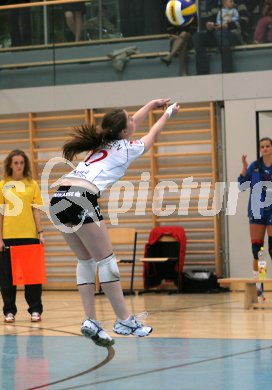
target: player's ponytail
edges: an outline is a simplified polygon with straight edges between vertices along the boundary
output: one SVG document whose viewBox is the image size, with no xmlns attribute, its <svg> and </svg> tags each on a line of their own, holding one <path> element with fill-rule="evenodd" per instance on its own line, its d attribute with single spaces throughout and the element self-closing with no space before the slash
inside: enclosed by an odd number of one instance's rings
<svg viewBox="0 0 272 390">
<path fill-rule="evenodd" d="M 72 139 L 65 143 L 63 147 L 63 155 L 66 160 L 72 161 L 75 156 L 81 152 L 93 150 L 101 145 L 103 136 L 102 131 L 98 131 L 96 126 L 87 125 L 83 125 L 80 127 L 76 127 L 72 135 Z"/>
<path fill-rule="evenodd" d="M 83 125 L 74 129 L 71 140 L 65 143 L 63 147 L 63 155 L 66 160 L 72 161 L 75 156 L 80 153 L 86 151 L 90 151 L 104 145 L 109 142 L 114 141 L 121 138 L 120 132 L 127 127 L 127 115 L 123 109 L 115 109 L 110 112 L 103 117 L 101 124 L 101 128 L 91 125 Z"/>
</svg>

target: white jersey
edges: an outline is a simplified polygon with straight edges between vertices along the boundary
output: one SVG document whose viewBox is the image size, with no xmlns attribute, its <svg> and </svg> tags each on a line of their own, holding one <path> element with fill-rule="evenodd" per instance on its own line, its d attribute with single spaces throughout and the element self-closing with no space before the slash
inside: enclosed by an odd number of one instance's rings
<svg viewBox="0 0 272 390">
<path fill-rule="evenodd" d="M 125 173 L 129 165 L 144 152 L 144 144 L 142 140 L 131 141 L 123 139 L 114 141 L 102 147 L 90 152 L 86 157 L 85 160 L 79 163 L 76 168 L 67 175 L 65 177 L 85 179 L 95 185 L 100 192 L 120 179 Z"/>
</svg>

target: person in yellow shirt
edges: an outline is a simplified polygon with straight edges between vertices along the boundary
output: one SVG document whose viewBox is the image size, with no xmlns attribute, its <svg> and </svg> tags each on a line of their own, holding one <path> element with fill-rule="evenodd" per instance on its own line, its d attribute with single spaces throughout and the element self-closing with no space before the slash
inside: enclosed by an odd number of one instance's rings
<svg viewBox="0 0 272 390">
<path fill-rule="evenodd" d="M 20 245 L 27 245 L 40 243 L 45 244 L 43 232 L 41 225 L 40 212 L 39 207 L 43 205 L 40 189 L 38 184 L 32 177 L 30 163 L 29 159 L 23 150 L 12 150 L 4 161 L 4 178 L 0 182 L 0 252 L 4 251 L 6 247 Z M 12 285 L 12 277 L 10 261 L 8 262 L 1 262 L 0 266 L 1 280 L 1 293 L 4 305 L 3 310 L 5 323 L 11 323 L 15 321 L 15 316 L 17 312 L 16 301 L 16 297 L 17 287 Z M 41 321 L 41 315 L 43 310 L 42 299 L 42 284 L 34 284 L 32 285 L 25 285 L 25 298 L 28 305 L 28 312 L 30 313 L 32 322 L 36 322 Z"/>
</svg>

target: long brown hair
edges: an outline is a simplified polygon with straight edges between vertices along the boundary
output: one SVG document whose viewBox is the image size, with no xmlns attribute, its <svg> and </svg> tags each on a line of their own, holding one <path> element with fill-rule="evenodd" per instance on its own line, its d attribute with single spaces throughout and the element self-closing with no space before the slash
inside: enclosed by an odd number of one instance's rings
<svg viewBox="0 0 272 390">
<path fill-rule="evenodd" d="M 23 176 L 26 178 L 31 179 L 32 177 L 30 162 L 29 158 L 28 157 L 25 153 L 24 151 L 20 150 L 12 150 L 5 159 L 4 162 L 4 176 L 5 178 L 13 176 L 12 175 L 12 170 L 11 166 L 12 162 L 12 158 L 16 156 L 22 156 L 24 160 L 24 165 Z"/>
<path fill-rule="evenodd" d="M 121 131 L 126 128 L 127 124 L 127 117 L 123 109 L 116 109 L 104 115 L 101 123 L 101 127 L 90 125 L 83 125 L 79 127 L 75 127 L 72 135 L 72 139 L 65 143 L 63 147 L 63 154 L 64 158 L 71 161 L 75 155 L 85 151 L 89 151 L 97 148 L 109 142 L 116 140 L 121 139 Z"/>
</svg>

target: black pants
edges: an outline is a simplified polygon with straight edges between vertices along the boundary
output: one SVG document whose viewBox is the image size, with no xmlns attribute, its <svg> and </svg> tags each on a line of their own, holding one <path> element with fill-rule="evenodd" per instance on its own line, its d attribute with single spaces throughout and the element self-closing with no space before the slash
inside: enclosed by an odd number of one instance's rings
<svg viewBox="0 0 272 390">
<path fill-rule="evenodd" d="M 209 74 L 209 65 L 207 53 L 207 48 L 217 47 L 221 53 L 222 67 L 222 73 L 229 73 L 233 72 L 233 64 L 231 47 L 239 43 L 236 33 L 226 30 L 222 30 L 220 31 L 203 31 L 195 33 L 193 37 L 193 41 L 195 50 L 196 60 L 196 73 L 200 75 Z"/>
<path fill-rule="evenodd" d="M 135 36 L 149 35 L 156 34 L 161 34 L 165 33 L 167 25 L 167 20 L 165 16 L 165 0 L 119 0 L 121 31 L 124 37 Z"/>
<path fill-rule="evenodd" d="M 14 46 L 31 45 L 31 33 L 32 35 L 31 28 L 31 10 L 28 6 L 24 8 L 17 8 L 9 10 L 9 21 L 11 41 L 11 45 Z M 30 3 L 30 0 L 10 0 L 7 4 L 13 4 Z"/>
<path fill-rule="evenodd" d="M 17 314 L 16 300 L 17 286 L 12 286 L 12 276 L 10 258 L 5 267 L 4 273 L 5 279 L 1 284 L 1 293 L 4 305 L 3 310 L 4 316 L 8 313 Z M 28 305 L 29 306 L 28 311 L 30 314 L 34 312 L 42 313 L 43 307 L 41 299 L 42 291 L 42 284 L 35 284 L 33 285 L 25 285 L 25 298 Z M 40 240 L 31 238 L 21 239 L 3 239 L 6 247 L 13 246 L 33 244 L 38 244 Z"/>
<path fill-rule="evenodd" d="M 144 34 L 144 19 L 143 15 L 144 9 L 144 0 L 119 0 L 120 15 L 121 27 L 121 31 L 124 37 L 135 36 L 139 36 Z"/>
</svg>

